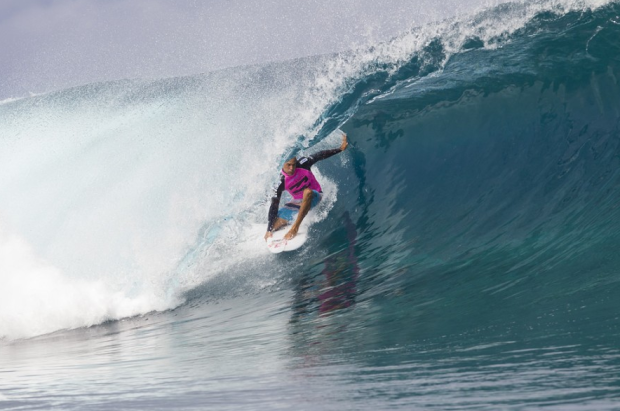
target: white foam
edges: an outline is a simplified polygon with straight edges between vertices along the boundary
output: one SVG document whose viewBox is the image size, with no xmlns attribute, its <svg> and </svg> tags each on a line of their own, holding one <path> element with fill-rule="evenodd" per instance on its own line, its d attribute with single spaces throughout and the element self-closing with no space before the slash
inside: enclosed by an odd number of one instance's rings
<svg viewBox="0 0 620 411">
<path fill-rule="evenodd" d="M 8 104 L 22 99 L 23 98 L 16 98 L 11 97 L 1 100 L 0 101 L 0 105 Z"/>
<path fill-rule="evenodd" d="M 129 297 L 124 290 L 112 290 L 101 280 L 91 281 L 69 277 L 56 267 L 39 259 L 25 241 L 15 236 L 4 236 L 0 240 L 0 326 L 0 337 L 11 339 L 25 338 L 43 334 L 58 330 L 94 325 L 107 320 L 131 316 L 155 309 L 166 309 L 172 305 L 173 301 L 166 301 L 154 293 L 146 292 Z"/>
</svg>

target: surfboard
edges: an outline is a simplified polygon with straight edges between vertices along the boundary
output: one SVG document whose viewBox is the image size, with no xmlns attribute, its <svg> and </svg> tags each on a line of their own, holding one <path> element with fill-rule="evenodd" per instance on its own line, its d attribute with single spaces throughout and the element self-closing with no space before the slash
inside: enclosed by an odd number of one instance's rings
<svg viewBox="0 0 620 411">
<path fill-rule="evenodd" d="M 269 251 L 274 254 L 291 251 L 298 249 L 306 242 L 308 235 L 308 224 L 302 222 L 297 234 L 292 240 L 285 240 L 284 237 L 288 232 L 290 227 L 288 226 L 274 232 L 272 237 L 267 240 L 267 246 Z M 266 226 L 263 232 L 263 237 L 266 230 Z"/>
</svg>

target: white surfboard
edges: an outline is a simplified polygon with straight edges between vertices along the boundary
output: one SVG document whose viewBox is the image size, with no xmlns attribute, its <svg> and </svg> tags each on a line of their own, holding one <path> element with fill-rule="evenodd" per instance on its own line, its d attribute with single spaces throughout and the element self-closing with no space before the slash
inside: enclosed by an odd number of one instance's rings
<svg viewBox="0 0 620 411">
<path fill-rule="evenodd" d="M 274 232 L 272 237 L 267 240 L 267 246 L 269 251 L 273 253 L 278 253 L 296 250 L 302 246 L 307 241 L 308 228 L 308 224 L 302 223 L 297 234 L 293 239 L 285 240 L 284 237 L 288 232 L 291 226 L 286 226 L 279 230 Z"/>
</svg>

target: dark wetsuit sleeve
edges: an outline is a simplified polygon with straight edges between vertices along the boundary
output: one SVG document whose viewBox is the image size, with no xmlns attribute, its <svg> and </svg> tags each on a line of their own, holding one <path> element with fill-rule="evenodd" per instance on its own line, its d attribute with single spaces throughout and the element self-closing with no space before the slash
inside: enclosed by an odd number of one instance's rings
<svg viewBox="0 0 620 411">
<path fill-rule="evenodd" d="M 284 189 L 284 178 L 281 178 L 280 184 L 275 190 L 274 195 L 271 200 L 271 205 L 269 209 L 268 218 L 268 227 L 267 231 L 272 231 L 275 221 L 277 217 L 278 209 L 281 196 Z"/>
<path fill-rule="evenodd" d="M 341 152 L 342 150 L 339 148 L 335 148 L 337 149 L 325 150 L 321 151 L 314 154 L 308 157 L 308 162 L 303 165 L 309 168 L 310 167 L 317 162 L 328 158 L 332 156 Z"/>
</svg>

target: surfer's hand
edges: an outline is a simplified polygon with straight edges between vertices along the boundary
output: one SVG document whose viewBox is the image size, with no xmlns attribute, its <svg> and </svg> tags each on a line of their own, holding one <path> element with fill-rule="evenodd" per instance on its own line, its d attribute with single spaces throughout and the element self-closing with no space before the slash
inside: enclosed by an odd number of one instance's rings
<svg viewBox="0 0 620 411">
<path fill-rule="evenodd" d="M 264 237 L 265 241 L 266 241 L 273 236 L 273 233 L 269 231 L 267 231 Z"/>
<path fill-rule="evenodd" d="M 347 148 L 348 145 L 347 136 L 344 132 L 342 138 L 342 143 L 340 147 L 340 150 L 343 151 Z"/>
</svg>

